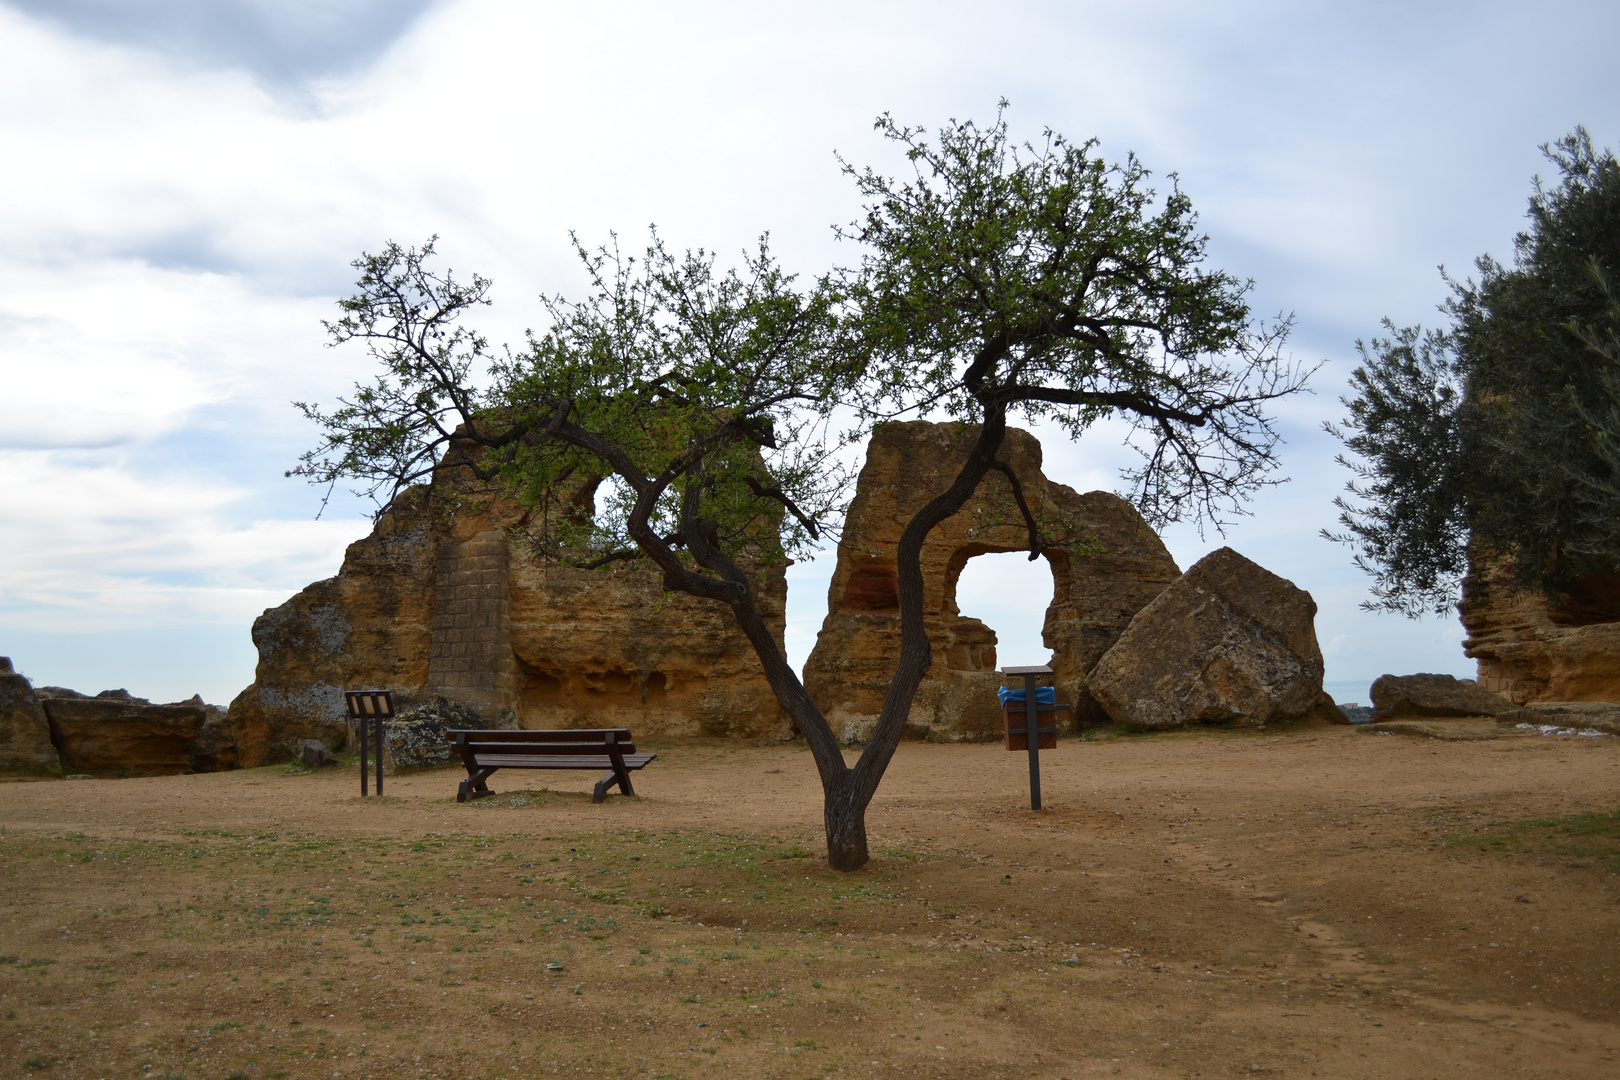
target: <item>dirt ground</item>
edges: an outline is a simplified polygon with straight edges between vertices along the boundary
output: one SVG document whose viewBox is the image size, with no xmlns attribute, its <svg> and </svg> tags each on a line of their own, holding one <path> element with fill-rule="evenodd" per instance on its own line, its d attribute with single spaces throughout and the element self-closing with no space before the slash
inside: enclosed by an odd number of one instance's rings
<svg viewBox="0 0 1620 1080">
<path fill-rule="evenodd" d="M 1210 731 L 1068 742 L 1042 755 L 1046 811 L 1028 811 L 1025 759 L 994 746 L 903 744 L 869 814 L 874 861 L 860 874 L 834 875 L 821 858 L 819 786 L 803 747 L 668 746 L 636 781 L 639 798 L 589 803 L 589 773 L 497 773 L 499 798 L 458 806 L 453 769 L 388 778 L 386 799 L 361 799 L 350 767 L 303 775 L 281 767 L 179 778 L 0 783 L 0 1068 L 5 1076 L 242 1078 L 407 1076 L 862 1077 L 1296 1076 L 1301 1077 L 1620 1076 L 1620 739 L 1536 736 L 1458 742 L 1321 727 L 1278 734 Z"/>
</svg>

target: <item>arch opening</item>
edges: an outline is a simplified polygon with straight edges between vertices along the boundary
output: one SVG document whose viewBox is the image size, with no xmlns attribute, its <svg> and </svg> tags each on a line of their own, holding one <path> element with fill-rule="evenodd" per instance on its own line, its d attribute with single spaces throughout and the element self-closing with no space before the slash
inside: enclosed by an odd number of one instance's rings
<svg viewBox="0 0 1620 1080">
<path fill-rule="evenodd" d="M 1054 653 L 1043 643 L 1043 630 L 1055 590 L 1054 569 L 1045 557 L 1031 562 L 1026 551 L 990 552 L 970 555 L 948 586 L 946 609 L 962 618 L 976 620 L 991 630 L 992 648 L 989 656 L 981 649 L 981 659 L 972 667 L 989 671 L 1001 666 L 1050 664 Z"/>
</svg>

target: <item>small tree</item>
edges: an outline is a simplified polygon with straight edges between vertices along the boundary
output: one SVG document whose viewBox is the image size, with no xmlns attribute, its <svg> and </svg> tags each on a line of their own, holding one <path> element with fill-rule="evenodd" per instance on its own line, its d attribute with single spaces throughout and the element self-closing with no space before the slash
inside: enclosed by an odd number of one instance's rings
<svg viewBox="0 0 1620 1080">
<path fill-rule="evenodd" d="M 727 603 L 753 646 L 776 696 L 808 743 L 821 776 L 830 865 L 852 871 L 868 861 L 864 813 L 891 759 L 932 652 L 922 623 L 920 551 L 929 530 L 962 507 L 990 469 L 1006 473 L 1028 524 L 1032 559 L 1043 543 L 1010 468 L 997 457 L 1010 413 L 1052 417 L 1075 434 L 1116 413 L 1130 419 L 1145 463 L 1133 477 L 1141 505 L 1156 522 L 1232 509 L 1276 464 L 1265 402 L 1299 389 L 1304 376 L 1276 356 L 1288 326 L 1252 327 L 1241 281 L 1199 269 L 1205 251 L 1188 200 L 1175 190 L 1158 206 L 1135 159 L 1116 169 L 1050 132 L 1041 148 L 1011 145 L 1002 116 L 986 130 L 967 123 L 942 130 L 937 147 L 882 117 L 877 128 L 905 148 L 917 172 L 906 184 L 849 169 L 869 203 L 865 219 L 844 234 L 865 248 L 861 262 L 798 294 L 762 248 L 743 272 L 717 276 L 701 252 L 676 261 L 655 243 L 639 268 L 606 252 L 586 256 L 594 292 L 584 305 L 547 301 L 553 327 L 521 353 L 494 361 L 490 389 L 475 395 L 467 379 L 486 347 L 478 336 L 452 327 L 457 315 L 485 299 L 486 281 L 463 287 L 424 270 L 422 254 L 397 248 L 360 260 L 361 290 L 332 329 L 335 340 L 370 339 L 388 373 L 329 416 L 305 405 L 327 434 L 299 471 L 320 482 L 359 476 L 390 492 L 432 470 L 435 457 L 545 506 L 558 484 L 586 469 L 608 469 L 619 486 L 606 521 L 562 539 L 551 551 L 590 550 L 589 562 L 646 557 L 662 570 L 665 587 Z M 900 541 L 901 659 L 871 740 L 853 766 L 761 620 L 744 563 L 811 545 L 839 507 L 844 477 L 832 469 L 826 419 L 838 403 L 853 406 L 865 424 L 909 412 L 939 412 L 980 426 L 976 445 L 955 480 L 908 524 Z"/>
<path fill-rule="evenodd" d="M 1342 533 L 1325 535 L 1354 545 L 1356 562 L 1374 577 L 1372 608 L 1441 615 L 1455 605 L 1471 552 L 1509 560 L 1520 583 L 1550 593 L 1587 574 L 1620 566 L 1618 440 L 1620 436 L 1620 311 L 1611 286 L 1620 270 L 1620 165 L 1611 151 L 1597 152 L 1583 128 L 1542 149 L 1561 175 L 1555 187 L 1537 182 L 1529 204 L 1530 228 L 1516 237 L 1513 267 L 1483 255 L 1476 263 L 1479 281 L 1446 279 L 1453 294 L 1443 307 L 1451 326 L 1436 332 L 1384 323 L 1391 336 L 1357 344 L 1364 363 L 1354 371 L 1343 426 L 1327 425 L 1355 456 L 1339 460 L 1357 474 L 1348 489 L 1356 501 L 1340 499 Z"/>
</svg>

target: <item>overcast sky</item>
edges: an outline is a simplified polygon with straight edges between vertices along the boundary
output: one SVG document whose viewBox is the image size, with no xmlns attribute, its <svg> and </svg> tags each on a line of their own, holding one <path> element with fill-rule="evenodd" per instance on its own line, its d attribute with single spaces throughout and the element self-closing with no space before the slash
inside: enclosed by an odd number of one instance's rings
<svg viewBox="0 0 1620 1080">
<path fill-rule="evenodd" d="M 1385 671 L 1472 673 L 1456 619 L 1416 621 L 1358 611 L 1367 586 L 1343 548 L 1317 538 L 1346 479 L 1320 421 L 1336 417 L 1356 338 L 1376 333 L 1380 317 L 1432 322 L 1444 291 L 1436 266 L 1465 272 L 1477 254 L 1509 255 L 1544 144 L 1583 122 L 1602 145 L 1620 142 L 1620 7 L 1602 3 L 1079 3 L 559 4 L 489 0 L 0 0 L 0 553 L 0 651 L 37 682 L 225 703 L 253 679 L 252 619 L 338 567 L 345 545 L 368 531 L 367 506 L 342 497 L 317 521 L 319 493 L 282 475 L 316 435 L 288 403 L 329 400 L 369 372 L 362 350 L 325 350 L 320 323 L 353 280 L 348 264 L 361 251 L 438 234 L 449 264 L 494 278 L 497 306 L 483 324 L 500 341 L 539 321 L 537 293 L 582 291 L 567 237 L 639 239 L 654 221 L 672 243 L 737 251 L 766 229 L 783 261 L 809 275 L 849 257 L 828 227 L 856 216 L 858 198 L 833 155 L 895 169 L 894 156 L 870 128 L 877 113 L 933 127 L 953 117 L 987 120 L 1005 95 L 1015 135 L 1033 138 L 1049 126 L 1118 160 L 1133 151 L 1159 175 L 1174 171 L 1201 214 L 1215 265 L 1253 281 L 1257 313 L 1295 313 L 1294 357 L 1324 363 L 1310 396 L 1282 408 L 1287 486 L 1267 492 L 1223 541 L 1313 593 L 1330 686 L 1340 700 L 1366 700 L 1365 683 Z M 1036 660 L 1050 575 L 1004 555 L 976 559 L 964 576 L 960 606 L 1001 631 L 1004 662 Z M 1072 445 L 1044 431 L 1049 476 L 1082 490 L 1115 487 L 1124 455 L 1108 431 Z M 791 571 L 790 652 L 801 663 L 824 616 L 830 556 Z M 1183 569 L 1223 540 L 1178 527 L 1165 538 Z"/>
</svg>

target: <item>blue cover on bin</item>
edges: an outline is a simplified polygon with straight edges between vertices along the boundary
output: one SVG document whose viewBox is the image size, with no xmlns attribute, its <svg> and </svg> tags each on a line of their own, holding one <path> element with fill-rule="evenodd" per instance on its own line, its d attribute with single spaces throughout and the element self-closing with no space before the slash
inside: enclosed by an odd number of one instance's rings
<svg viewBox="0 0 1620 1080">
<path fill-rule="evenodd" d="M 1024 688 L 1012 689 L 1002 686 L 997 691 L 1000 704 L 1004 707 L 1011 703 L 1022 704 L 1026 702 L 1026 692 Z M 1036 706 L 1049 705 L 1055 705 L 1055 687 L 1036 687 Z"/>
</svg>

